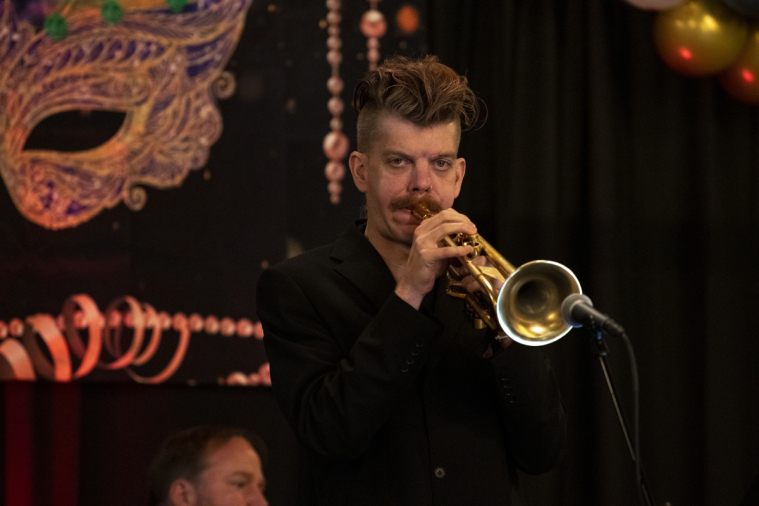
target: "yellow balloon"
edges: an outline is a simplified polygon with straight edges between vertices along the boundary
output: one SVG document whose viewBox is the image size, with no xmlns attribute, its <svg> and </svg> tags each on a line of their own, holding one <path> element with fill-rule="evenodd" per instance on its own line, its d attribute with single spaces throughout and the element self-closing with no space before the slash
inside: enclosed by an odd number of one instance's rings
<svg viewBox="0 0 759 506">
<path fill-rule="evenodd" d="M 717 73 L 729 67 L 738 56 L 746 40 L 748 32 L 748 22 L 744 17 L 728 8 L 719 0 L 691 0 L 678 7 L 658 13 L 654 25 L 654 40 L 658 53 L 667 64 L 677 71 L 690 76 L 703 76 Z"/>
<path fill-rule="evenodd" d="M 759 105 L 759 25 L 754 24 L 751 30 L 744 48 L 733 65 L 719 76 L 719 80 L 722 86 L 725 90 L 736 98 L 744 102 L 755 105 Z"/>
</svg>

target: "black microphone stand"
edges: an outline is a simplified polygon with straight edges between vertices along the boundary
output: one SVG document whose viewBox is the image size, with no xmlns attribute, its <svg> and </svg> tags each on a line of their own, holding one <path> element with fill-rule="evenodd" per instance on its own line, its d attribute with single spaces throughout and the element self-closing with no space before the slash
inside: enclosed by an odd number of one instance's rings
<svg viewBox="0 0 759 506">
<path fill-rule="evenodd" d="M 620 335 L 623 339 L 630 355 L 634 402 L 634 444 L 631 439 L 628 424 L 622 411 L 609 370 L 607 359 L 608 348 L 603 340 L 603 334 L 601 330 L 597 330 L 597 335 L 595 341 L 595 348 L 596 354 L 599 359 L 606 382 L 632 459 L 635 464 L 636 476 L 642 501 L 648 506 L 654 506 L 645 478 L 640 460 L 639 439 L 639 390 L 637 368 L 635 357 L 629 338 L 624 332 Z"/>
</svg>

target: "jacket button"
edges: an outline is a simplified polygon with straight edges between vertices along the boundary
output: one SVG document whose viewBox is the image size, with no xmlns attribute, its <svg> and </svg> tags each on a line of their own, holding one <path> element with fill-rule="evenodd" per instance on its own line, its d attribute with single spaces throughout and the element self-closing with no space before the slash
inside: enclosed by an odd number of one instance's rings
<svg viewBox="0 0 759 506">
<path fill-rule="evenodd" d="M 434 471 L 435 478 L 442 479 L 444 478 L 446 474 L 445 469 L 441 467 L 437 467 Z"/>
<path fill-rule="evenodd" d="M 409 365 L 408 365 L 404 363 L 400 367 L 400 371 L 404 373 L 408 372 L 409 370 Z"/>
</svg>

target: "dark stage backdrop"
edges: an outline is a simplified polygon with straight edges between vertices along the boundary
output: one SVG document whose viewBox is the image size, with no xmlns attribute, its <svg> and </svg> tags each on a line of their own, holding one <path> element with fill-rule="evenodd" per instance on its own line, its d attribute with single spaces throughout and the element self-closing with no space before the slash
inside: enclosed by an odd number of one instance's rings
<svg viewBox="0 0 759 506">
<path fill-rule="evenodd" d="M 647 478 L 657 504 L 737 506 L 759 470 L 759 347 L 753 322 L 759 309 L 759 271 L 754 262 L 759 245 L 759 123 L 756 109 L 732 100 L 712 78 L 686 78 L 669 69 L 656 55 L 651 36 L 654 15 L 617 0 L 527 0 L 504 2 L 413 2 L 426 16 L 426 27 L 407 38 L 394 31 L 391 16 L 403 3 L 386 0 L 379 5 L 391 22 L 381 52 L 432 53 L 466 76 L 490 109 L 486 126 L 463 136 L 461 151 L 469 166 L 457 208 L 471 217 L 481 231 L 514 265 L 545 257 L 570 266 L 597 307 L 626 327 L 638 356 L 641 396 L 641 450 Z M 283 259 L 289 251 L 325 244 L 357 216 L 362 197 L 346 182 L 342 203 L 334 207 L 328 200 L 321 143 L 329 125 L 325 31 L 317 23 L 327 14 L 320 2 L 254 3 L 238 49 L 228 67 L 238 78 L 238 92 L 220 105 L 226 127 L 205 168 L 190 174 L 180 189 L 149 190 L 146 208 L 135 213 L 120 205 L 73 229 L 51 233 L 21 218 L 5 193 L 0 199 L 0 319 L 46 312 L 57 314 L 65 296 L 85 291 L 102 304 L 128 293 L 161 309 L 255 319 L 254 285 L 263 265 Z M 259 431 L 273 449 L 267 473 L 272 506 L 292 504 L 294 443 L 266 388 L 222 388 L 206 384 L 235 369 L 250 372 L 266 359 L 258 341 L 250 340 L 243 353 L 220 337 L 194 336 L 188 357 L 194 364 L 195 377 L 180 367 L 177 384 L 196 378 L 202 385 L 139 386 L 112 374 L 70 384 L 12 383 L 3 384 L 5 450 L 3 496 L 24 499 L 14 504 L 109 504 L 144 504 L 143 472 L 160 438 L 173 429 L 203 421 L 234 423 Z M 545 349 L 555 369 L 569 415 L 569 441 L 561 466 L 542 477 L 523 476 L 528 505 L 638 505 L 632 463 L 587 332 L 575 331 Z M 344 76 L 348 89 L 365 68 L 364 39 L 357 27 L 366 2 L 343 2 Z M 607 339 L 610 364 L 626 412 L 632 414 L 628 359 L 620 342 Z M 347 134 L 355 140 L 352 112 L 343 113 Z"/>
<path fill-rule="evenodd" d="M 686 78 L 669 69 L 657 56 L 652 39 L 653 14 L 614 0 L 562 1 L 532 0 L 490 3 L 436 2 L 430 13 L 431 50 L 460 72 L 464 72 L 491 110 L 487 126 L 462 141 L 462 154 L 469 161 L 465 184 L 457 204 L 515 265 L 538 258 L 554 259 L 572 268 L 596 306 L 623 324 L 632 340 L 640 370 L 642 460 L 656 504 L 737 506 L 759 470 L 759 349 L 754 320 L 759 311 L 759 142 L 758 110 L 731 99 L 713 78 Z M 598 363 L 593 358 L 590 336 L 577 331 L 545 349 L 556 371 L 569 414 L 569 444 L 560 467 L 546 476 L 526 480 L 533 505 L 638 505 L 631 461 Z M 627 413 L 631 414 L 628 364 L 622 343 L 607 339 L 611 367 Z"/>
</svg>

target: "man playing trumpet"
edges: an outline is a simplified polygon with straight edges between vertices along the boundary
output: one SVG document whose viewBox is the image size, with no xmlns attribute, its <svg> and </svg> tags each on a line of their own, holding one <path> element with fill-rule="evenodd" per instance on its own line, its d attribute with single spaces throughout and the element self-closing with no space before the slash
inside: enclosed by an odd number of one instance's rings
<svg viewBox="0 0 759 506">
<path fill-rule="evenodd" d="M 367 75 L 357 88 L 353 102 L 358 115 L 358 150 L 350 155 L 349 166 L 356 186 L 366 197 L 367 218 L 353 225 L 332 244 L 297 256 L 264 272 L 258 284 L 258 313 L 263 325 L 274 390 L 280 406 L 301 444 L 299 504 L 330 505 L 520 505 L 517 470 L 542 474 L 558 462 L 566 431 L 565 413 L 550 366 L 540 350 L 506 340 L 493 341 L 493 331 L 473 329 L 463 318 L 463 300 L 447 296 L 444 272 L 452 259 L 471 253 L 471 246 L 442 246 L 442 239 L 456 233 L 474 234 L 477 228 L 467 217 L 450 208 L 459 193 L 466 169 L 465 159 L 456 157 L 461 131 L 475 125 L 479 103 L 464 78 L 432 57 L 414 61 L 395 56 Z M 421 221 L 413 209 L 421 201 L 435 215 Z M 470 276 L 462 281 L 469 290 L 479 289 Z"/>
</svg>

